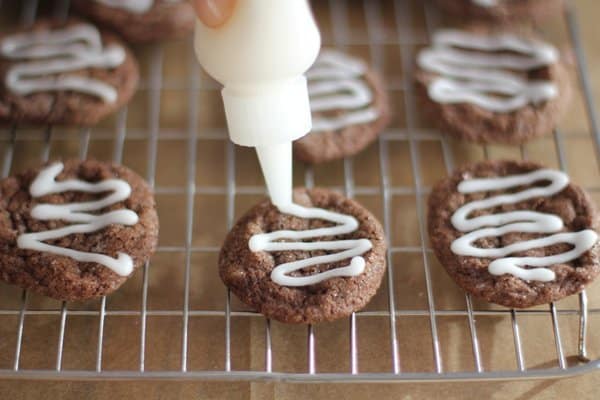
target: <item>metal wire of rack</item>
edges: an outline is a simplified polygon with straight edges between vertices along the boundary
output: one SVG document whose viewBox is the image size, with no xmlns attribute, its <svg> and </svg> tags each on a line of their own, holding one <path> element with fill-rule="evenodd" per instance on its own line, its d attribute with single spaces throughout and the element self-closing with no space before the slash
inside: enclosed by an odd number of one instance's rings
<svg viewBox="0 0 600 400">
<path fill-rule="evenodd" d="M 415 199 L 419 240 L 418 245 L 390 246 L 387 257 L 388 265 L 386 299 L 387 310 L 361 311 L 348 318 L 348 371 L 324 373 L 317 362 L 318 337 L 313 326 L 293 328 L 297 330 L 306 329 L 306 365 L 303 370 L 290 372 L 277 369 L 272 323 L 255 312 L 234 309 L 229 291 L 224 289 L 224 310 L 196 309 L 191 302 L 192 269 L 198 267 L 195 254 L 218 254 L 218 246 L 199 246 L 193 241 L 196 197 L 201 194 L 224 196 L 227 230 L 235 223 L 237 195 L 264 195 L 266 190 L 260 185 L 238 185 L 236 173 L 236 151 L 222 130 L 198 129 L 201 91 L 217 91 L 218 86 L 202 78 L 192 50 L 188 52 L 189 71 L 186 82 L 163 82 L 164 49 L 160 43 L 151 47 L 147 80 L 141 86 L 147 93 L 147 130 L 130 130 L 127 125 L 128 107 L 117 113 L 115 131 L 83 128 L 78 133 L 78 157 L 87 158 L 91 141 L 103 138 L 113 139 L 112 160 L 122 162 L 125 152 L 126 140 L 146 140 L 146 178 L 157 194 L 175 194 L 185 196 L 185 222 L 183 246 L 160 245 L 158 254 L 184 253 L 182 309 L 157 310 L 149 309 L 149 282 L 152 271 L 152 262 L 143 266 L 141 287 L 135 304 L 125 309 L 107 309 L 107 298 L 101 298 L 97 309 L 80 309 L 64 302 L 56 308 L 30 308 L 28 291 L 21 291 L 17 307 L 0 306 L 0 318 L 15 318 L 16 324 L 13 357 L 8 367 L 0 369 L 1 378 L 56 379 L 190 379 L 320 381 L 334 382 L 361 381 L 421 381 L 529 379 L 564 377 L 594 371 L 600 367 L 600 360 L 589 360 L 587 352 L 587 330 L 590 317 L 600 313 L 600 308 L 589 307 L 586 292 L 579 294 L 579 308 L 559 308 L 553 303 L 548 309 L 514 310 L 500 308 L 478 309 L 469 295 L 464 295 L 464 307 L 449 310 L 436 308 L 437 294 L 432 279 L 431 251 L 426 241 L 425 214 L 422 200 L 430 189 L 424 184 L 421 143 L 426 140 L 440 143 L 445 169 L 451 172 L 455 163 L 450 141 L 438 132 L 418 128 L 415 118 L 418 112 L 412 83 L 413 53 L 416 46 L 425 44 L 414 31 L 409 18 L 415 7 L 422 7 L 421 2 L 394 0 L 393 5 L 397 37 L 391 37 L 382 30 L 383 0 L 366 0 L 362 2 L 367 34 L 366 40 L 358 40 L 352 35 L 348 19 L 351 0 L 330 0 L 329 5 L 332 45 L 342 47 L 353 45 L 367 45 L 372 64 L 381 68 L 384 56 L 382 46 L 396 46 L 401 58 L 402 80 L 390 83 L 390 90 L 400 93 L 405 107 L 406 129 L 390 129 L 382 134 L 376 147 L 379 171 L 379 186 L 356 185 L 354 159 L 348 158 L 343 161 L 343 182 L 332 186 L 348 195 L 381 197 L 382 221 L 390 243 L 393 230 L 393 196 L 411 196 Z M 24 328 L 28 319 L 37 316 L 58 317 L 58 334 L 53 368 L 22 367 L 21 363 L 24 346 Z M 224 317 L 223 364 L 217 369 L 198 369 L 190 365 L 190 345 L 198 338 L 190 332 L 190 319 Z M 135 368 L 105 368 L 106 317 L 127 317 L 136 319 L 139 333 Z M 492 316 L 509 317 L 513 340 L 515 369 L 486 370 L 486 347 L 478 330 L 478 319 Z M 180 320 L 181 336 L 178 367 L 157 370 L 147 368 L 147 358 L 155 348 L 149 336 L 148 319 L 155 317 L 168 317 Z M 397 254 L 410 254 L 421 258 L 425 283 L 426 308 L 422 309 L 402 309 L 396 301 L 394 274 L 399 266 L 394 261 Z M 556 357 L 554 365 L 531 369 L 527 366 L 521 328 L 523 320 L 540 314 L 551 318 Z M 365 372 L 359 364 L 359 318 L 386 318 L 388 329 L 388 351 L 387 370 Z M 470 370 L 446 371 L 438 321 L 445 317 L 466 317 L 469 346 L 473 361 Z M 94 367 L 87 369 L 64 369 L 65 338 L 69 320 L 74 317 L 88 317 L 97 320 L 97 332 L 85 340 L 95 347 Z M 410 332 L 398 328 L 398 321 L 412 317 L 425 318 L 428 326 L 433 366 L 432 370 L 412 371 L 404 368 L 400 345 Z M 249 318 L 262 324 L 262 368 L 236 369 L 232 362 L 234 318 Z M 11 172 L 17 144 L 42 140 L 41 161 L 49 160 L 54 142 L 74 135 L 69 132 L 57 132 L 51 125 L 37 133 L 14 126 L 0 134 L 0 141 L 4 149 L 1 173 L 4 178 Z M 597 159 L 600 160 L 600 132 L 575 14 L 569 2 L 565 9 L 565 17 L 577 62 L 577 70 Z M 187 149 L 184 187 L 156 185 L 157 162 L 160 138 L 184 141 Z M 199 185 L 195 177 L 199 162 L 198 143 L 204 141 L 224 142 L 225 152 L 225 185 Z M 187 95 L 187 131 L 162 130 L 160 125 L 161 93 L 165 88 L 181 90 Z M 394 159 L 390 149 L 393 142 L 401 142 L 408 145 L 408 161 L 413 172 L 413 186 L 395 186 L 390 180 Z M 576 317 L 579 329 L 577 354 L 580 364 L 572 365 L 563 344 L 559 319 L 562 315 Z M 568 170 L 563 133 L 557 130 L 552 135 L 560 168 Z M 21 7 L 21 22 L 26 25 L 36 20 L 37 0 L 25 0 Z M 433 30 L 439 24 L 436 10 L 427 2 L 423 2 L 427 31 Z M 67 17 L 69 9 L 69 0 L 56 0 L 53 11 L 56 17 Z M 308 188 L 315 185 L 315 170 L 307 166 L 304 170 L 303 182 Z M 521 146 L 521 157 L 528 158 L 527 147 Z M 594 192 L 600 191 L 598 187 L 587 187 Z M 489 156 L 486 146 L 483 154 Z"/>
</svg>

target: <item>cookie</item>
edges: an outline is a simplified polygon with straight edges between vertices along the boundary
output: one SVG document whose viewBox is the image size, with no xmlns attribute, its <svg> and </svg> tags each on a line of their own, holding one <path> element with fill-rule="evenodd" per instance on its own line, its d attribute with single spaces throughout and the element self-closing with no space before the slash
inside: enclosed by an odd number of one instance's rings
<svg viewBox="0 0 600 400">
<path fill-rule="evenodd" d="M 584 190 L 569 181 L 569 177 L 562 172 L 545 168 L 533 162 L 507 161 L 486 161 L 462 168 L 437 184 L 430 195 L 428 222 L 429 237 L 437 258 L 457 284 L 478 298 L 508 307 L 523 308 L 551 302 L 582 291 L 600 272 L 600 247 L 598 240 L 599 219 L 594 205 Z"/>
<path fill-rule="evenodd" d="M 74 0 L 72 3 L 75 11 L 105 27 L 116 32 L 129 42 L 134 43 L 143 43 L 184 37 L 190 34 L 193 30 L 195 22 L 195 13 L 189 1 L 181 0 Z"/>
<path fill-rule="evenodd" d="M 438 0 L 437 3 L 444 11 L 461 18 L 491 20 L 503 23 L 510 23 L 516 20 L 541 20 L 552 15 L 559 15 L 564 6 L 564 0 Z"/>
<path fill-rule="evenodd" d="M 133 272 L 148 260 L 156 248 L 158 233 L 158 221 L 155 203 L 151 190 L 143 179 L 124 166 L 91 160 L 72 160 L 64 162 L 55 162 L 0 180 L 0 280 L 60 300 L 81 300 L 107 295 L 121 286 Z"/>
<path fill-rule="evenodd" d="M 92 125 L 118 109 L 129 101 L 137 88 L 139 77 L 138 65 L 132 54 L 123 43 L 110 33 L 101 31 L 91 24 L 74 19 L 70 19 L 66 22 L 51 20 L 40 20 L 30 28 L 0 36 L 0 122 L 71 125 Z"/>
<path fill-rule="evenodd" d="M 420 51 L 417 58 L 418 69 L 416 76 L 419 97 L 426 115 L 437 122 L 442 133 L 477 143 L 519 144 L 531 139 L 551 132 L 568 106 L 571 90 L 568 70 L 555 47 L 525 34 L 520 34 L 502 31 L 488 32 L 464 30 L 439 30 L 433 36 L 431 46 Z"/>
<path fill-rule="evenodd" d="M 294 189 L 294 204 L 278 208 L 266 199 L 247 212 L 236 224 L 227 236 L 219 257 L 219 271 L 222 280 L 243 302 L 268 317 L 287 323 L 314 323 L 329 321 L 347 316 L 365 306 L 379 288 L 386 266 L 386 244 L 380 223 L 362 206 L 338 193 L 324 189 Z"/>
<path fill-rule="evenodd" d="M 307 73 L 308 84 L 313 121 L 312 131 L 302 138 L 294 142 L 294 154 L 295 158 L 310 164 L 320 163 L 354 155 L 373 142 L 390 121 L 390 109 L 386 92 L 379 76 L 361 60 L 334 50 L 323 50 L 312 67 Z"/>
</svg>

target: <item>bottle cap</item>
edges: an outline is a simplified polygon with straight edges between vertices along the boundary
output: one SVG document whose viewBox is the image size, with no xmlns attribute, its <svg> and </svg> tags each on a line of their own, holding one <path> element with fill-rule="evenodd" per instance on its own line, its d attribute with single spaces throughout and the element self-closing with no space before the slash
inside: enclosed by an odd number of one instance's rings
<svg viewBox="0 0 600 400">
<path fill-rule="evenodd" d="M 228 128 L 231 140 L 238 145 L 256 147 L 287 143 L 302 137 L 311 130 L 311 115 L 307 85 L 307 80 L 303 75 L 289 80 L 279 81 L 249 86 L 229 84 L 222 91 Z"/>
</svg>

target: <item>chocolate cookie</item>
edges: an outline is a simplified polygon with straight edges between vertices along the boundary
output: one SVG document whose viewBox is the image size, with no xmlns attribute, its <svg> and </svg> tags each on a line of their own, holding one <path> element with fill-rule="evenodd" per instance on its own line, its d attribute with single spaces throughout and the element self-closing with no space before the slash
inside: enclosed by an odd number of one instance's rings
<svg viewBox="0 0 600 400">
<path fill-rule="evenodd" d="M 148 260 L 156 248 L 158 233 L 158 220 L 152 192 L 144 180 L 126 167 L 92 160 L 70 160 L 63 163 L 55 162 L 0 180 L 0 278 L 5 282 L 61 300 L 82 300 L 109 294 L 121 286 L 134 271 Z"/>
<path fill-rule="evenodd" d="M 385 258 L 386 246 L 383 231 L 378 221 L 362 206 L 338 193 L 323 189 L 302 189 L 294 190 L 294 204 L 278 209 L 267 199 L 249 210 L 236 224 L 226 238 L 219 260 L 220 275 L 225 284 L 244 302 L 270 318 L 289 323 L 315 323 L 332 320 L 346 316 L 366 305 L 378 289 L 385 271 L 386 262 Z"/>
<path fill-rule="evenodd" d="M 118 33 L 129 42 L 134 43 L 149 42 L 183 37 L 189 35 L 193 30 L 195 22 L 195 13 L 189 1 L 183 0 L 73 0 L 73 6 L 77 12 Z"/>
<path fill-rule="evenodd" d="M 571 91 L 568 71 L 557 49 L 528 35 L 502 31 L 488 32 L 464 30 L 440 30 L 433 35 L 431 47 L 422 50 L 417 57 L 418 70 L 416 76 L 422 107 L 429 118 L 436 121 L 443 132 L 458 138 L 480 143 L 520 144 L 532 138 L 551 132 L 566 109 L 570 99 Z"/>
<path fill-rule="evenodd" d="M 429 199 L 428 229 L 431 243 L 437 257 L 448 273 L 463 289 L 484 300 L 509 307 L 523 308 L 555 301 L 583 290 L 600 272 L 600 247 L 598 240 L 599 219 L 594 206 L 587 194 L 560 171 L 545 169 L 536 163 L 512 161 L 490 161 L 474 164 L 458 170 L 435 186 Z"/>
<path fill-rule="evenodd" d="M 390 111 L 387 95 L 379 76 L 361 60 L 333 50 L 323 50 L 314 65 L 307 73 L 313 120 L 313 129 L 309 134 L 294 142 L 294 156 L 298 159 L 311 164 L 319 163 L 354 155 L 362 150 L 374 140 L 390 121 Z"/>
<path fill-rule="evenodd" d="M 94 25 L 74 19 L 70 19 L 66 22 L 51 20 L 41 20 L 29 28 L 0 36 L 0 122 L 72 125 L 93 125 L 128 102 L 137 88 L 139 73 L 137 62 L 125 45 L 112 34 L 100 31 Z"/>
<path fill-rule="evenodd" d="M 564 0 L 437 0 L 438 5 L 447 12 L 461 18 L 484 19 L 492 20 L 504 23 L 510 23 L 516 20 L 539 20 L 552 15 L 558 15 L 564 6 Z"/>
</svg>

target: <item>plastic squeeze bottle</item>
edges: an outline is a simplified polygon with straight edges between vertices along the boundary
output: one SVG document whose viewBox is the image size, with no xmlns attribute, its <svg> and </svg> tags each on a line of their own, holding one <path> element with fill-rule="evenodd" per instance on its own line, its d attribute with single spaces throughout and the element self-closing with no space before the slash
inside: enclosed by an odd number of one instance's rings
<svg viewBox="0 0 600 400">
<path fill-rule="evenodd" d="M 311 116 L 306 79 L 303 75 L 316 59 L 320 46 L 320 36 L 307 0 L 238 0 L 231 16 L 223 25 L 212 28 L 197 19 L 195 34 L 195 51 L 200 63 L 209 74 L 223 85 L 222 94 L 230 138 L 238 145 L 255 147 L 272 202 L 277 206 L 292 203 L 292 141 L 306 135 L 311 130 Z"/>
</svg>

